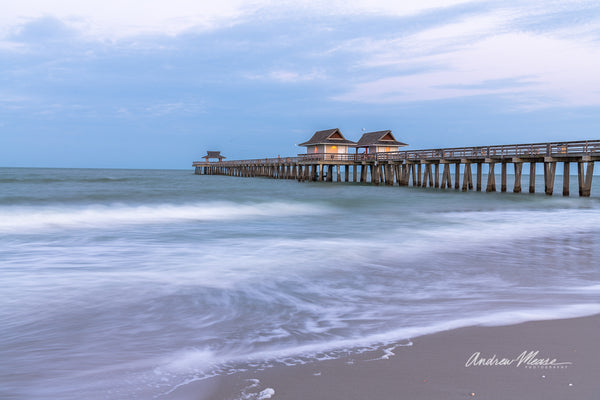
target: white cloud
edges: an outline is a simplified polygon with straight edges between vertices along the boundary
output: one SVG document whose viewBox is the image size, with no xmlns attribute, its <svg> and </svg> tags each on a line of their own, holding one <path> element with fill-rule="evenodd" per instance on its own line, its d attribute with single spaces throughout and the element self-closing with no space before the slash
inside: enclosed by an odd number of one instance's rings
<svg viewBox="0 0 600 400">
<path fill-rule="evenodd" d="M 203 103 L 195 102 L 188 102 L 178 101 L 180 102 L 162 103 L 156 104 L 146 107 L 144 111 L 154 116 L 160 117 L 173 114 L 183 114 L 196 115 L 201 113 L 205 113 L 205 107 Z"/>
<path fill-rule="evenodd" d="M 382 103 L 436 100 L 478 95 L 495 95 L 517 99 L 520 107 L 600 105 L 600 80 L 596 71 L 600 70 L 599 22 L 586 19 L 583 24 L 574 19 L 569 26 L 536 30 L 523 28 L 518 23 L 534 23 L 548 16 L 559 20 L 563 12 L 583 11 L 594 1 L 547 1 L 542 8 L 536 1 L 526 1 L 509 7 L 491 3 L 479 14 L 474 14 L 475 8 L 465 13 L 466 17 L 409 34 L 388 33 L 373 29 L 377 36 L 349 40 L 330 51 L 350 53 L 360 61 L 345 68 L 359 78 L 353 81 L 346 76 L 339 78 L 349 90 L 335 100 Z M 190 29 L 212 29 L 234 25 L 240 21 L 255 20 L 258 24 L 266 18 L 303 14 L 325 16 L 368 15 L 405 16 L 476 1 L 462 0 L 426 0 L 418 1 L 376 0 L 334 0 L 326 2 L 311 0 L 282 1 L 268 0 L 223 0 L 216 2 L 192 0 L 146 0 L 141 7 L 140 2 L 132 0 L 54 0 L 23 0 L 5 8 L 0 16 L 0 51 L 22 51 L 22 45 L 1 39 L 26 22 L 42 17 L 56 18 L 76 30 L 96 39 L 114 39 L 146 33 L 175 35 Z M 334 69 L 323 63 L 298 66 L 295 70 L 273 69 L 259 72 L 246 78 L 288 83 L 332 79 Z M 173 104 L 159 112 L 172 112 Z M 311 70 L 313 65 L 319 65 L 319 71 Z M 341 75 L 338 67 L 335 77 Z M 296 50 L 290 46 L 291 55 Z"/>
<path fill-rule="evenodd" d="M 23 44 L 10 41 L 6 41 L 0 40 L 0 51 L 13 52 L 21 52 L 25 50 L 25 46 Z"/>
<path fill-rule="evenodd" d="M 325 75 L 321 72 L 314 70 L 307 72 L 299 72 L 288 70 L 279 69 L 277 70 L 273 70 L 263 74 L 246 75 L 246 79 L 273 81 L 283 83 L 294 83 L 311 81 L 319 79 L 325 79 Z"/>
<path fill-rule="evenodd" d="M 336 98 L 336 100 L 381 103 L 437 100 L 479 95 L 497 95 L 510 98 L 520 108 L 535 108 L 551 106 L 577 106 L 600 105 L 600 45 L 592 33 L 598 34 L 600 23 L 595 24 L 595 30 L 588 24 L 576 32 L 564 28 L 548 32 L 521 31 L 510 24 L 516 16 L 523 17 L 523 10 L 505 10 L 496 14 L 483 14 L 455 23 L 437 27 L 400 38 L 381 40 L 368 39 L 363 43 L 360 52 L 363 60 L 357 67 L 376 72 L 377 77 L 354 84 L 348 92 Z"/>
<path fill-rule="evenodd" d="M 5 110 L 12 109 L 19 109 L 23 107 L 23 104 L 31 100 L 30 98 L 25 96 L 19 95 L 12 95 L 14 94 L 0 92 L 0 107 Z"/>
<path fill-rule="evenodd" d="M 0 38 L 5 37 L 21 25 L 37 18 L 48 17 L 56 18 L 90 36 L 105 39 L 112 39 L 141 34 L 162 34 L 175 35 L 190 29 L 213 29 L 231 25 L 248 17 L 259 17 L 266 14 L 284 15 L 288 14 L 293 15 L 300 12 L 318 15 L 378 14 L 391 15 L 409 15 L 432 9 L 470 2 L 469 0 L 422 0 L 418 2 L 389 0 L 338 0 L 327 2 L 312 0 L 280 1 L 272 0 L 221 0 L 217 1 L 195 0 L 147 0 L 143 2 L 136 0 L 21 0 L 3 8 L 0 14 Z"/>
<path fill-rule="evenodd" d="M 0 18 L 0 33 L 6 34 L 17 27 L 27 22 L 38 18 L 47 17 L 57 18 L 69 26 L 77 29 L 90 36 L 110 39 L 133 35 L 153 33 L 173 35 L 194 27 L 208 29 L 234 21 L 257 3 L 253 1 L 233 0 L 217 1 L 213 2 L 188 0 L 148 0 L 141 2 L 134 0 L 57 0 L 53 1 L 41 0 L 22 0 L 4 8 Z"/>
</svg>

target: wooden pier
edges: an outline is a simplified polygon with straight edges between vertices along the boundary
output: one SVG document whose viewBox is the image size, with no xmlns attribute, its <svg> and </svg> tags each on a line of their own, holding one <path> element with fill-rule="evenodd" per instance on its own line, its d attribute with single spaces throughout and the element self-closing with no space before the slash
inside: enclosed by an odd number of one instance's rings
<svg viewBox="0 0 600 400">
<path fill-rule="evenodd" d="M 588 197 L 591 192 L 594 162 L 600 160 L 600 140 L 550 143 L 542 143 L 414 150 L 365 154 L 333 153 L 303 154 L 296 157 L 285 157 L 245 160 L 223 161 L 198 161 L 193 163 L 196 174 L 248 177 L 265 177 L 277 179 L 295 179 L 299 181 L 354 182 L 406 186 L 431 187 L 467 191 L 472 190 L 479 191 L 483 190 L 483 163 L 488 165 L 485 191 L 496 192 L 496 164 L 501 164 L 500 192 L 507 192 L 507 167 L 511 163 L 514 174 L 513 192 L 522 193 L 522 165 L 529 163 L 528 193 L 535 193 L 535 174 L 537 164 L 543 164 L 545 192 L 548 196 L 553 194 L 557 163 L 563 163 L 563 196 L 569 196 L 571 162 L 577 164 L 579 196 Z M 475 180 L 473 176 L 473 165 L 475 165 Z"/>
</svg>

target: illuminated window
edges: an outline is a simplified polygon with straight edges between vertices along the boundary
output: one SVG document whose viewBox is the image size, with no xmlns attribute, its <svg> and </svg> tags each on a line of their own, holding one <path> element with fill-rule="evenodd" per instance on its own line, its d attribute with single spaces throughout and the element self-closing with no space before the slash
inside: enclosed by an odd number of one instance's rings
<svg viewBox="0 0 600 400">
<path fill-rule="evenodd" d="M 385 152 L 390 152 L 390 147 L 386 147 L 385 150 Z"/>
<path fill-rule="evenodd" d="M 331 152 L 336 153 L 337 151 L 337 146 L 333 145 L 335 146 L 331 146 Z"/>
</svg>

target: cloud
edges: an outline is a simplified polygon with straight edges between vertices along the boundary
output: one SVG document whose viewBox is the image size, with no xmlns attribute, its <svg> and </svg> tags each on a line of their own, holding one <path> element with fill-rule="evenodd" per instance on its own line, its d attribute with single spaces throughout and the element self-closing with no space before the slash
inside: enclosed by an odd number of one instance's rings
<svg viewBox="0 0 600 400">
<path fill-rule="evenodd" d="M 68 25 L 56 18 L 48 16 L 33 20 L 14 29 L 9 39 L 15 42 L 25 42 L 29 41 L 42 42 L 55 39 L 62 39 L 71 36 L 75 33 Z"/>
<path fill-rule="evenodd" d="M 224 0 L 216 1 L 178 0 L 145 0 L 142 5 L 138 0 L 53 0 L 22 0 L 5 7 L 0 15 L 0 38 L 5 37 L 30 21 L 42 18 L 58 19 L 70 28 L 75 29 L 88 36 L 100 39 L 115 39 L 144 34 L 158 34 L 175 35 L 191 30 L 212 30 L 230 26 L 250 18 L 259 19 L 302 14 L 325 16 L 361 15 L 385 15 L 392 16 L 413 15 L 424 11 L 472 2 L 472 0 L 422 0 L 418 2 L 387 0 L 336 0 L 328 2 L 313 0 L 280 1 L 274 0 Z"/>
<path fill-rule="evenodd" d="M 172 0 L 168 2 L 160 0 L 148 0 L 143 3 L 133 0 L 108 0 L 104 1 L 94 0 L 79 1 L 65 0 L 48 1 L 44 0 L 23 0 L 6 7 L 0 17 L 0 34 L 6 35 L 28 22 L 42 18 L 52 18 L 60 20 L 66 25 L 83 33 L 84 35 L 101 39 L 115 39 L 143 34 L 158 34 L 175 35 L 191 28 L 210 29 L 231 23 L 252 8 L 254 2 L 246 2 L 238 0 L 229 0 L 213 2 L 186 0 Z"/>
<path fill-rule="evenodd" d="M 144 111 L 149 114 L 156 117 L 161 117 L 169 115 L 197 115 L 205 112 L 205 105 L 201 103 L 193 102 L 175 101 L 177 102 L 161 103 L 155 104 L 145 107 Z"/>
<path fill-rule="evenodd" d="M 24 104 L 25 104 L 31 100 L 27 96 L 15 95 L 7 93 L 0 92 L 0 113 L 8 111 L 20 110 L 24 108 Z"/>
<path fill-rule="evenodd" d="M 504 9 L 497 12 L 480 14 L 404 36 L 382 39 L 356 39 L 335 51 L 350 51 L 354 45 L 362 59 L 354 66 L 366 75 L 334 100 L 373 103 L 393 103 L 449 99 L 485 95 L 494 95 L 510 99 L 517 107 L 528 109 L 555 106 L 581 106 L 600 105 L 600 80 L 597 73 L 600 69 L 600 44 L 597 39 L 600 21 L 592 21 L 574 30 L 566 29 L 524 30 L 517 23 L 527 15 L 528 10 Z"/>
<path fill-rule="evenodd" d="M 5 52 L 17 53 L 18 52 L 23 52 L 26 50 L 25 46 L 21 43 L 17 43 L 13 41 L 1 40 L 0 41 L 0 51 Z"/>
<path fill-rule="evenodd" d="M 314 70 L 307 72 L 299 72 L 288 70 L 279 69 L 270 71 L 263 74 L 247 74 L 246 78 L 253 80 L 261 80 L 282 83 L 295 83 L 311 81 L 321 79 L 325 79 L 324 73 Z"/>
<path fill-rule="evenodd" d="M 108 93 L 134 97 L 152 90 L 159 83 L 160 91 L 174 85 L 186 93 L 200 85 L 208 85 L 218 99 L 225 90 L 235 92 L 243 80 L 255 80 L 250 85 L 276 84 L 278 90 L 291 90 L 291 83 L 318 82 L 322 92 L 341 93 L 331 99 L 337 102 L 380 103 L 390 104 L 482 96 L 500 97 L 523 109 L 557 106 L 600 105 L 600 82 L 595 71 L 600 70 L 600 7 L 585 1 L 549 1 L 542 10 L 537 2 L 522 2 L 516 6 L 505 6 L 501 3 L 460 0 L 408 2 L 377 0 L 316 1 L 228 0 L 212 3 L 187 0 L 147 1 L 142 8 L 133 0 L 110 1 L 24 0 L 0 15 L 0 26 L 7 34 L 0 41 L 0 50 L 16 52 L 31 44 L 37 44 L 29 59 L 15 57 L 15 62 L 3 71 L 7 77 L 20 78 L 7 83 L 37 91 L 45 84 L 50 97 L 62 89 L 70 96 L 85 94 L 103 97 Z M 189 105 L 176 99 L 143 110 L 127 105 L 126 110 L 162 115 L 203 110 L 203 105 Z M 78 41 L 81 35 L 102 42 Z M 173 68 L 157 68 L 163 64 L 173 64 Z M 131 36 L 130 40 L 110 41 Z"/>
</svg>

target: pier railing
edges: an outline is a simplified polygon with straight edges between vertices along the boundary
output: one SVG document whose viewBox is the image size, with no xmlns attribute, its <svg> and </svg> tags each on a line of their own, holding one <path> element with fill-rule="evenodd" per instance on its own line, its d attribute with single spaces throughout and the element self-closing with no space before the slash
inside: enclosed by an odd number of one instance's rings
<svg viewBox="0 0 600 400">
<path fill-rule="evenodd" d="M 379 160 L 389 160 L 393 161 L 408 160 L 451 159 L 488 158 L 521 157 L 525 158 L 536 157 L 559 157 L 578 156 L 600 154 L 600 140 L 595 140 L 591 141 L 581 141 L 550 143 L 542 143 L 467 147 L 419 150 L 415 150 L 387 153 L 376 153 Z"/>
<path fill-rule="evenodd" d="M 196 161 L 192 163 L 194 167 L 198 166 L 202 166 L 207 164 L 223 166 L 238 165 L 242 164 L 250 166 L 255 165 L 274 165 L 291 163 L 295 163 L 301 161 L 301 157 L 278 157 L 276 158 L 271 158 L 253 159 L 241 160 L 219 161 Z"/>
<path fill-rule="evenodd" d="M 520 157 L 527 159 L 533 158 L 552 157 L 562 158 L 592 155 L 596 156 L 600 155 L 600 140 L 590 140 L 586 141 L 575 141 L 561 142 L 482 146 L 400 151 L 394 152 L 389 152 L 346 154 L 330 153 L 300 154 L 296 157 L 285 157 L 224 161 L 195 161 L 192 166 L 201 166 L 206 164 L 227 166 L 244 164 L 249 166 L 254 165 L 273 165 L 303 162 L 325 162 L 330 161 L 336 163 L 347 163 L 382 161 L 429 161 L 446 159 L 450 160 L 457 159 L 480 159 L 491 158 L 496 159 Z"/>
</svg>

